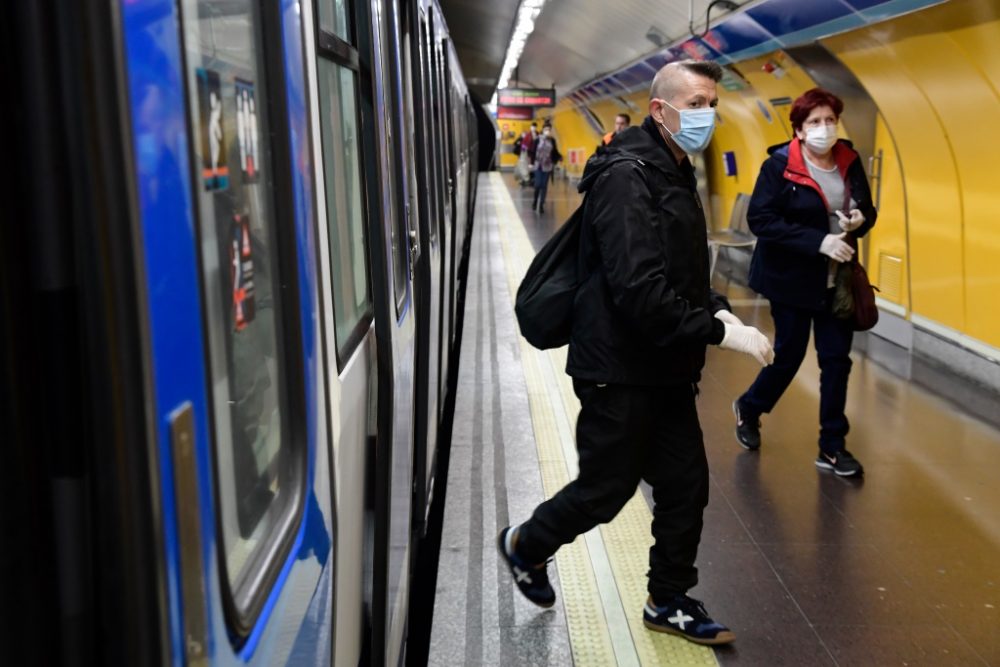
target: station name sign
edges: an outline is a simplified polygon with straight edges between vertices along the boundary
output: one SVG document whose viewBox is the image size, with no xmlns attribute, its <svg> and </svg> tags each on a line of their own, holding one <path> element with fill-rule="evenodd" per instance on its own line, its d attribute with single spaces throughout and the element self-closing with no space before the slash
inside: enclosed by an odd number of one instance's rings
<svg viewBox="0 0 1000 667">
<path fill-rule="evenodd" d="M 508 107 L 551 107 L 555 106 L 556 98 L 554 89 L 539 89 L 508 88 L 499 90 L 497 104 Z"/>
</svg>

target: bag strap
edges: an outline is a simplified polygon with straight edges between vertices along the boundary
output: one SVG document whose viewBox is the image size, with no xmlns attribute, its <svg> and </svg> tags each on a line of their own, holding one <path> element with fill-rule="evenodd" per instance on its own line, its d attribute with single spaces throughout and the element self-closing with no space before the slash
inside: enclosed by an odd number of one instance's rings
<svg viewBox="0 0 1000 667">
<path fill-rule="evenodd" d="M 624 162 L 631 161 L 637 163 L 646 173 L 653 174 L 661 174 L 662 172 L 636 154 L 624 151 L 620 151 L 610 157 L 610 163 L 605 169 L 609 169 L 619 162 Z M 589 275 L 592 271 L 588 257 L 581 252 L 579 255 L 578 268 L 577 272 L 578 280 Z M 579 207 L 581 215 L 581 223 L 585 222 L 586 214 L 585 207 L 590 197 L 591 191 L 584 192 L 584 197 Z M 588 232 L 584 226 L 581 231 L 580 240 L 582 246 L 584 238 Z"/>
<path fill-rule="evenodd" d="M 848 212 L 852 193 L 851 190 L 850 179 L 849 175 L 845 175 L 844 182 L 844 187 L 845 193 L 844 197 L 844 201 L 841 211 L 846 215 Z"/>
<path fill-rule="evenodd" d="M 850 180 L 850 170 L 844 175 L 844 202 L 841 210 L 846 216 L 848 213 L 852 194 Z M 859 251 L 859 247 L 855 233 L 852 231 L 846 234 L 846 241 L 852 246 L 855 251 L 855 255 L 849 263 L 861 263 L 857 261 L 857 255 Z"/>
</svg>

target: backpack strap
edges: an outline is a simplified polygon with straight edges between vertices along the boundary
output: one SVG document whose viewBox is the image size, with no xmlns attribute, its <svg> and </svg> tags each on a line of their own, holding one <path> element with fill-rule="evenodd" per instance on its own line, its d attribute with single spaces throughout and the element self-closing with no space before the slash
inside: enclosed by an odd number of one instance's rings
<svg viewBox="0 0 1000 667">
<path fill-rule="evenodd" d="M 635 154 L 624 151 L 620 151 L 608 157 L 610 162 L 604 170 L 607 171 L 619 163 L 632 161 L 638 163 L 647 174 L 656 174 L 663 175 L 662 171 L 654 167 Z M 580 236 L 580 242 L 581 248 L 579 254 L 577 274 L 579 281 L 590 275 L 592 271 L 592 263 L 589 256 L 583 252 L 583 242 L 592 234 L 587 226 L 583 225 Z M 589 190 L 584 194 L 584 198 L 574 215 L 580 214 L 581 218 L 581 225 L 587 220 L 586 205 L 590 198 L 591 191 Z"/>
</svg>

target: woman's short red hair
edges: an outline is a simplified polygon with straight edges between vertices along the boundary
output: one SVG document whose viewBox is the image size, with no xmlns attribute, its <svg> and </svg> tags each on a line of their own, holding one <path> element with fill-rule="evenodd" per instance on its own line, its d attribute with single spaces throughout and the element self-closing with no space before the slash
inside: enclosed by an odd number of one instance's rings
<svg viewBox="0 0 1000 667">
<path fill-rule="evenodd" d="M 831 92 L 821 88 L 814 88 L 805 92 L 794 101 L 790 113 L 790 120 L 794 130 L 801 130 L 804 122 L 815 108 L 822 106 L 827 106 L 831 108 L 838 120 L 844 108 L 842 100 Z"/>
</svg>

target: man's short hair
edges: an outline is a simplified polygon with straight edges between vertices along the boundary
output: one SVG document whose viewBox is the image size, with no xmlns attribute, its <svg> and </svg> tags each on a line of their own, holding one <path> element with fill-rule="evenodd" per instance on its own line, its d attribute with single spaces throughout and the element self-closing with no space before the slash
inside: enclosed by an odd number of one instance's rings
<svg viewBox="0 0 1000 667">
<path fill-rule="evenodd" d="M 625 113 L 620 113 L 616 115 L 618 116 L 617 117 L 623 118 L 627 126 L 631 124 L 631 119 L 629 114 Z"/>
<path fill-rule="evenodd" d="M 670 63 L 659 70 L 653 80 L 650 90 L 650 99 L 671 99 L 676 91 L 676 79 L 675 74 L 680 68 L 712 80 L 717 83 L 721 80 L 723 73 L 721 66 L 713 61 L 701 61 L 688 59 Z"/>
</svg>

